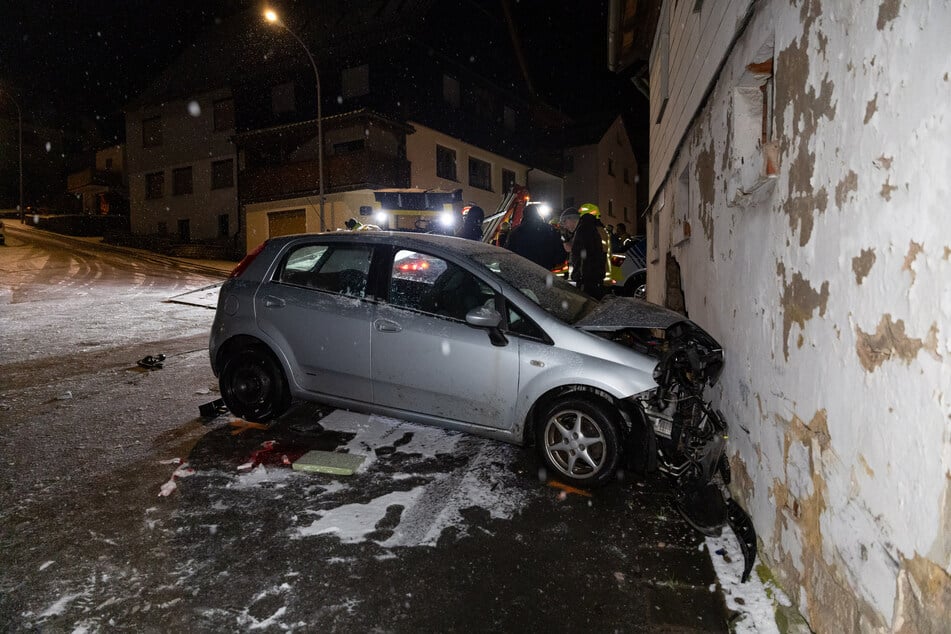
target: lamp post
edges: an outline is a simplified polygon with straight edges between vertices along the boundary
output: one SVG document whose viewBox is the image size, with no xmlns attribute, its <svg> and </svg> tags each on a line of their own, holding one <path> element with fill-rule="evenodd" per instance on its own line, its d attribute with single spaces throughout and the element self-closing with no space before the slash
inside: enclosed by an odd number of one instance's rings
<svg viewBox="0 0 951 634">
<path fill-rule="evenodd" d="M 325 232 L 324 204 L 325 205 L 323 160 L 324 153 L 322 131 L 321 89 L 318 68 L 310 51 L 301 39 L 289 28 L 281 20 L 277 13 L 270 9 L 264 11 L 264 16 L 267 21 L 284 29 L 297 41 L 304 50 L 309 60 L 314 72 L 316 84 L 317 108 L 317 141 L 319 193 L 320 204 L 319 211 L 320 230 Z"/>
<path fill-rule="evenodd" d="M 23 174 L 22 151 L 22 111 L 17 101 L 10 94 L 5 92 L 6 97 L 16 106 L 18 114 L 18 149 L 19 171 L 19 213 L 21 223 L 25 221 L 25 210 L 23 204 Z"/>
</svg>

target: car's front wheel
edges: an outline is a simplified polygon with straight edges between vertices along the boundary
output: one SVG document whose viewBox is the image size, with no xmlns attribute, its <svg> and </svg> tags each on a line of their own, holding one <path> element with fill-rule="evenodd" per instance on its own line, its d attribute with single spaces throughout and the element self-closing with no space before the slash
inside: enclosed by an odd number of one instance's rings
<svg viewBox="0 0 951 634">
<path fill-rule="evenodd" d="M 244 349 L 229 357 L 222 369 L 219 379 L 219 384 L 222 397 L 231 412 L 236 416 L 252 422 L 266 422 L 281 415 L 290 407 L 291 399 L 287 382 L 281 367 L 270 352 L 258 347 Z"/>
<path fill-rule="evenodd" d="M 611 480 L 619 464 L 620 443 L 616 417 L 608 406 L 596 402 L 574 397 L 568 397 L 559 400 L 546 411 L 536 427 L 536 445 L 542 459 L 558 478 L 579 486 L 597 486 Z"/>
</svg>

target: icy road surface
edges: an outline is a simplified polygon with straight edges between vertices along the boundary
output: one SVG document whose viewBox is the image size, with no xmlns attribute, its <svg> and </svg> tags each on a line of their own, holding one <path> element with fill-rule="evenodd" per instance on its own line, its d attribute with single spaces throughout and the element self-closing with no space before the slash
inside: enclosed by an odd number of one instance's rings
<svg viewBox="0 0 951 634">
<path fill-rule="evenodd" d="M 500 443 L 384 418 L 300 405 L 271 429 L 253 429 L 226 414 L 210 422 L 198 418 L 198 406 L 219 396 L 206 351 L 216 279 L 140 257 L 58 244 L 56 238 L 12 231 L 0 253 L 0 573 L 0 631 L 388 631 L 531 631 L 723 632 L 731 616 L 742 631 L 770 631 L 769 603 L 760 601 L 764 585 L 737 586 L 739 554 L 728 538 L 704 541 L 674 513 L 663 481 L 626 479 L 587 496 L 550 486 L 531 452 Z M 359 472 L 350 477 L 294 472 L 287 463 L 311 448 L 365 455 Z M 139 369 L 136 359 L 159 352 L 168 355 L 162 370 Z"/>
</svg>

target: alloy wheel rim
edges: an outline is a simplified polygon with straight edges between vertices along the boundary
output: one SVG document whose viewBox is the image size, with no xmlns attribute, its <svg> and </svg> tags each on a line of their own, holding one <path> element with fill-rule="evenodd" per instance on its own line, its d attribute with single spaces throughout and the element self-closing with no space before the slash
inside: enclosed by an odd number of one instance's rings
<svg viewBox="0 0 951 634">
<path fill-rule="evenodd" d="M 561 473 L 576 479 L 587 479 L 596 476 L 604 466 L 606 459 L 606 441 L 600 426 L 592 418 L 577 410 L 566 410 L 558 413 L 550 418 L 546 425 L 544 436 L 546 452 L 551 462 Z"/>
</svg>

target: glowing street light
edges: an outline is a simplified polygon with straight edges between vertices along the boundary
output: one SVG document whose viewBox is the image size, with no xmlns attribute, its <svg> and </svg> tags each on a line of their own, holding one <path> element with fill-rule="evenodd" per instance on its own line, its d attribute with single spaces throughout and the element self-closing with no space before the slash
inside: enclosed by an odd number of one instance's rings
<svg viewBox="0 0 951 634">
<path fill-rule="evenodd" d="M 322 126 L 321 94 L 320 79 L 318 69 L 311 52 L 300 38 L 282 22 L 279 15 L 273 9 L 266 9 L 263 14 L 266 21 L 282 28 L 290 34 L 300 45 L 306 53 L 314 72 L 316 84 L 317 105 L 318 161 L 319 196 L 320 200 L 319 213 L 320 228 L 321 232 L 325 231 L 324 205 L 325 205 L 323 160 L 324 149 L 323 149 Z"/>
<path fill-rule="evenodd" d="M 17 101 L 7 92 L 2 92 L 15 106 L 18 113 L 18 141 L 19 175 L 19 212 L 21 224 L 25 218 L 25 213 L 23 197 L 23 173 L 22 150 L 22 114 L 21 109 Z"/>
</svg>

